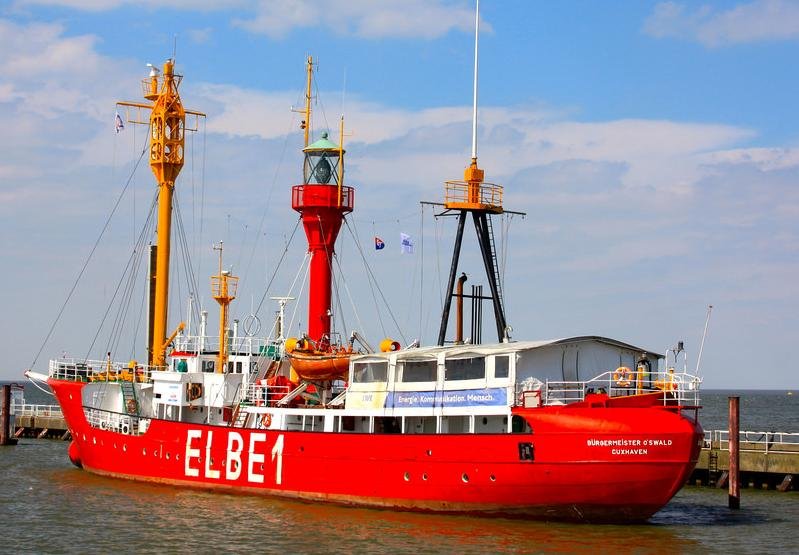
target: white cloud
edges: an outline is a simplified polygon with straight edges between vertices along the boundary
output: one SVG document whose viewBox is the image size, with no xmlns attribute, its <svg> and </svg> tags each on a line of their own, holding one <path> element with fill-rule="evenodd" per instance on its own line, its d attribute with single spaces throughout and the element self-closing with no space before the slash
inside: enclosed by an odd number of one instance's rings
<svg viewBox="0 0 799 555">
<path fill-rule="evenodd" d="M 706 6 L 692 8 L 678 2 L 665 2 L 658 4 L 644 24 L 644 32 L 657 38 L 672 37 L 694 40 L 708 46 L 715 47 L 730 44 L 772 40 L 799 40 L 799 3 L 788 0 L 755 0 L 721 12 Z"/>
<path fill-rule="evenodd" d="M 220 10 L 238 7 L 248 3 L 248 0 L 16 0 L 15 5 L 19 7 L 32 6 L 50 6 L 67 8 L 84 11 L 99 12 L 116 9 L 128 4 L 132 4 L 141 7 L 154 8 L 168 8 L 194 10 Z"/>
<path fill-rule="evenodd" d="M 704 158 L 708 164 L 747 165 L 752 165 L 763 171 L 772 171 L 790 168 L 799 166 L 799 148 L 749 148 L 743 149 L 722 150 L 708 154 Z"/>
<path fill-rule="evenodd" d="M 474 13 L 471 3 L 460 0 L 332 0 L 321 3 L 316 0 L 44 0 L 17 0 L 15 6 L 21 7 L 38 5 L 63 7 L 84 11 L 98 12 L 112 10 L 128 5 L 152 9 L 167 8 L 200 11 L 234 11 L 238 16 L 232 20 L 233 24 L 255 34 L 264 34 L 273 38 L 282 38 L 295 29 L 321 28 L 339 35 L 371 39 L 388 38 L 412 38 L 433 39 L 441 37 L 454 30 L 471 32 L 474 24 Z M 200 42 L 208 37 L 204 30 L 191 34 L 191 39 Z M 481 27 L 483 31 L 491 32 L 491 25 L 483 21 Z"/>
<path fill-rule="evenodd" d="M 236 20 L 236 24 L 252 32 L 265 34 L 278 39 L 296 28 L 322 27 L 340 35 L 352 35 L 366 38 L 405 37 L 430 39 L 443 36 L 452 30 L 469 31 L 473 29 L 474 13 L 471 6 L 460 2 L 456 4 L 443 2 L 439 0 L 384 0 L 377 2 L 370 0 L 330 0 L 322 5 L 312 0 L 260 0 L 256 3 L 255 16 L 250 19 L 244 18 Z M 491 30 L 486 23 L 484 29 Z"/>
</svg>

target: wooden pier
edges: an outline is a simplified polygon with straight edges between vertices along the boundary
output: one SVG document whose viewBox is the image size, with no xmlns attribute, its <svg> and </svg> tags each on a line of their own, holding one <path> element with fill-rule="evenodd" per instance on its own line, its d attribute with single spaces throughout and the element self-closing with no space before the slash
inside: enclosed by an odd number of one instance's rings
<svg viewBox="0 0 799 555">
<path fill-rule="evenodd" d="M 739 436 L 739 464 L 740 482 L 743 487 L 766 489 L 775 489 L 780 491 L 799 490 L 799 433 L 740 431 Z M 688 483 L 699 485 L 707 485 L 722 488 L 727 487 L 730 468 L 729 443 L 729 433 L 725 430 L 706 431 L 704 444 L 696 467 Z"/>
<path fill-rule="evenodd" d="M 56 439 L 65 440 L 70 439 L 71 435 L 58 405 L 37 405 L 23 404 L 14 407 L 15 419 L 15 437 L 20 437 L 44 439 Z"/>
</svg>

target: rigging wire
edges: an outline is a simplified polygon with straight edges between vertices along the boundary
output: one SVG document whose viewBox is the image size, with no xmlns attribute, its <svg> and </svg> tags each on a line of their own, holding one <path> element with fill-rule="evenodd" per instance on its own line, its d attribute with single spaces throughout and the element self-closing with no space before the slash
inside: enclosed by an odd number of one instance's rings
<svg viewBox="0 0 799 555">
<path fill-rule="evenodd" d="M 309 270 L 310 270 L 310 262 L 312 255 L 308 250 L 305 255 L 298 271 L 291 285 L 287 296 L 291 297 L 301 272 L 305 267 L 305 273 L 303 276 L 302 283 L 307 283 Z M 297 300 L 298 302 L 294 304 L 294 308 L 289 322 L 289 326 L 283 328 L 289 330 L 293 324 L 297 311 L 300 304 L 303 287 L 301 287 Z"/>
<path fill-rule="evenodd" d="M 371 281 L 374 281 L 374 285 L 382 300 L 403 342 L 407 344 L 407 340 L 402 331 L 392 310 L 381 289 L 378 284 L 377 280 L 368 264 L 360 242 L 357 236 L 349 225 L 349 221 L 345 217 L 344 221 L 354 240 L 355 244 L 364 264 L 371 287 Z M 380 312 L 378 309 L 378 316 L 382 325 L 382 320 L 379 316 Z M 384 335 L 389 335 L 385 333 L 385 329 L 383 328 Z"/>
<path fill-rule="evenodd" d="M 424 205 L 420 204 L 420 253 L 421 260 L 420 271 L 420 284 L 419 307 L 419 324 L 418 337 L 421 341 L 423 330 L 423 312 L 425 292 L 424 287 L 424 256 L 425 252 L 424 247 Z"/>
<path fill-rule="evenodd" d="M 136 161 L 132 170 L 109 215 L 104 224 L 98 237 L 88 255 L 67 296 L 55 318 L 32 362 L 30 367 L 33 368 L 52 334 L 66 307 L 72 297 L 96 250 L 123 198 L 138 168 L 140 163 L 148 149 L 144 148 L 141 152 L 139 157 Z"/>
<path fill-rule="evenodd" d="M 360 330 L 365 330 L 356 306 L 354 300 L 350 291 L 346 280 L 342 280 L 343 282 L 343 286 L 351 305 L 355 319 Z M 340 263 L 336 258 L 336 264 L 339 270 L 339 274 L 343 273 Z M 340 306 L 340 310 L 344 311 Z"/>
<path fill-rule="evenodd" d="M 201 184 L 200 202 L 199 235 L 194 237 L 202 244 L 204 229 L 204 211 L 205 181 L 206 173 L 205 169 L 206 159 L 207 135 L 207 118 L 203 118 L 203 130 L 202 134 L 203 138 L 202 151 Z M 197 249 L 195 243 L 194 252 L 198 252 L 197 268 L 194 274 L 199 275 L 202 264 L 204 249 Z M 198 297 L 198 304 L 202 304 L 202 299 Z M 200 305 L 196 310 L 201 311 L 202 307 Z"/>
<path fill-rule="evenodd" d="M 326 259 L 329 271 L 331 276 L 333 276 L 333 258 L 335 254 L 330 252 L 327 247 L 327 245 L 325 242 L 325 251 Z M 336 284 L 336 280 L 331 280 L 332 292 L 334 298 L 338 298 L 338 293 Z M 319 224 L 320 233 L 323 238 L 325 235 L 325 231 L 322 224 L 321 216 L 317 215 L 317 219 Z M 331 326 L 331 336 L 333 330 Z M 343 314 L 342 319 L 343 321 Z"/>
<path fill-rule="evenodd" d="M 249 275 L 250 270 L 257 250 L 266 219 L 267 209 L 271 204 L 271 200 L 275 190 L 279 174 L 283 164 L 287 150 L 287 146 L 291 135 L 291 129 L 295 126 L 296 117 L 292 116 L 289 127 L 286 133 L 278 161 L 266 199 L 266 201 L 258 227 L 249 260 L 244 275 Z"/>
<path fill-rule="evenodd" d="M 374 285 L 371 279 L 366 279 L 369 286 L 378 320 L 383 335 L 387 336 L 386 328 L 383 322 L 382 316 L 374 289 Z M 361 257 L 367 270 L 367 273 L 371 273 L 366 263 L 365 258 L 356 236 L 355 241 L 354 241 L 361 254 Z M 348 219 L 343 220 L 349 230 L 349 224 Z M 355 235 L 351 229 L 350 230 L 351 235 Z M 354 221 L 352 225 L 356 225 Z"/>
<path fill-rule="evenodd" d="M 183 266 L 185 270 L 185 276 L 188 293 L 199 299 L 199 283 L 197 275 L 194 272 L 191 262 L 191 253 L 189 247 L 178 196 L 176 191 L 174 199 L 174 206 L 176 214 L 176 226 L 179 250 L 183 259 Z M 192 303 L 193 315 L 199 322 L 200 312 L 197 303 Z"/>
<path fill-rule="evenodd" d="M 294 228 L 289 239 L 286 243 L 285 247 L 271 277 L 268 282 L 263 294 L 255 311 L 256 316 L 259 314 L 268 294 L 272 284 L 283 261 L 287 253 L 299 226 L 301 222 L 301 218 L 298 218 Z"/>
<path fill-rule="evenodd" d="M 143 241 L 148 227 L 146 224 L 140 235 L 128 260 L 117 285 L 105 311 L 95 334 L 87 350 L 84 360 L 88 360 L 98 338 L 110 313 L 122 285 L 125 281 L 125 277 L 128 276 L 128 283 L 133 272 L 132 269 L 129 276 L 128 272 L 135 264 L 136 259 L 141 256 L 139 246 Z M 120 303 L 117 316 L 111 330 L 111 334 L 106 345 L 106 353 L 115 341 L 118 323 L 120 319 L 119 313 L 123 311 L 123 304 Z M 155 206 L 157 205 L 158 191 L 156 190 L 148 219 L 148 223 L 155 211 Z"/>
</svg>

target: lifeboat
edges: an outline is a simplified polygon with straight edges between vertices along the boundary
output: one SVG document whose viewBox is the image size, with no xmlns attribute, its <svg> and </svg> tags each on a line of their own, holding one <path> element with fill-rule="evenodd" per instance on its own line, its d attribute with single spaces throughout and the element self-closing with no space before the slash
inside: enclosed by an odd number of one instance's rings
<svg viewBox="0 0 799 555">
<path fill-rule="evenodd" d="M 287 354 L 293 368 L 299 377 L 305 380 L 325 380 L 346 379 L 348 371 L 350 357 L 352 356 L 352 352 L 345 352 L 341 353 L 317 351 L 309 352 L 295 351 Z"/>
<path fill-rule="evenodd" d="M 292 338 L 286 342 L 286 355 L 289 359 L 292 367 L 298 376 L 302 379 L 312 381 L 347 379 L 350 358 L 354 354 L 351 348 L 340 348 L 332 346 L 327 349 L 322 350 L 314 348 L 311 342 L 306 339 L 297 340 Z"/>
</svg>

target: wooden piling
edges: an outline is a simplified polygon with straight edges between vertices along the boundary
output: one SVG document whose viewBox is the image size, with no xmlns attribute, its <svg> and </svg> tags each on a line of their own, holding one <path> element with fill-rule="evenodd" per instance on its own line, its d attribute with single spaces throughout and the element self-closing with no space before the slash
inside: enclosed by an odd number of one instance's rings
<svg viewBox="0 0 799 555">
<path fill-rule="evenodd" d="M 13 436 L 11 428 L 11 385 L 2 385 L 0 391 L 0 446 L 7 445 L 15 445 L 17 442 L 16 438 Z"/>
<path fill-rule="evenodd" d="M 730 509 L 740 509 L 740 486 L 739 465 L 740 461 L 739 454 L 739 404 L 740 398 L 736 396 L 730 396 L 729 399 L 729 474 L 728 505 Z"/>
</svg>

